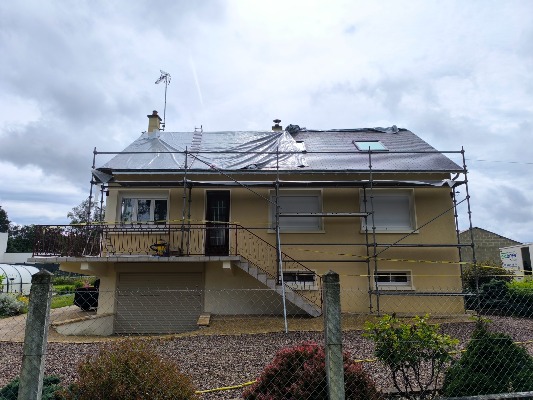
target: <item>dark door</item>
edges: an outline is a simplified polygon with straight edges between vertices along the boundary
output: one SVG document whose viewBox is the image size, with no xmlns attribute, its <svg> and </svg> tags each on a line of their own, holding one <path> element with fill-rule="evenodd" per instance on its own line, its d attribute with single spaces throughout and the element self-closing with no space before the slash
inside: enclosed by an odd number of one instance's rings
<svg viewBox="0 0 533 400">
<path fill-rule="evenodd" d="M 205 255 L 229 255 L 229 231 L 228 227 L 230 203 L 230 191 L 206 191 L 206 230 Z"/>
</svg>

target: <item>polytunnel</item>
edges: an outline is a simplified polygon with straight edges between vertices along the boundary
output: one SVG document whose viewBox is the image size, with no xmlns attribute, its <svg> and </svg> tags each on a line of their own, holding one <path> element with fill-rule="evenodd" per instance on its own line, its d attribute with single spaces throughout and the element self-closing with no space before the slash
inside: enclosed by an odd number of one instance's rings
<svg viewBox="0 0 533 400">
<path fill-rule="evenodd" d="M 0 292 L 9 293 L 21 293 L 28 296 L 30 292 L 32 275 L 40 271 L 34 267 L 26 265 L 20 265 L 0 264 L 1 289 Z"/>
</svg>

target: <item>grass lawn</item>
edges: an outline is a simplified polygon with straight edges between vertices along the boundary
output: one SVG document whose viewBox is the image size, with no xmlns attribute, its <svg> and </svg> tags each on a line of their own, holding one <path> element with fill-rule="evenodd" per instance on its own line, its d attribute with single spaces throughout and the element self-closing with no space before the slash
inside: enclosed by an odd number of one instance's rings
<svg viewBox="0 0 533 400">
<path fill-rule="evenodd" d="M 51 307 L 52 309 L 64 307 L 68 306 L 73 305 L 74 298 L 74 294 L 68 294 L 64 295 L 57 295 L 52 297 Z"/>
</svg>

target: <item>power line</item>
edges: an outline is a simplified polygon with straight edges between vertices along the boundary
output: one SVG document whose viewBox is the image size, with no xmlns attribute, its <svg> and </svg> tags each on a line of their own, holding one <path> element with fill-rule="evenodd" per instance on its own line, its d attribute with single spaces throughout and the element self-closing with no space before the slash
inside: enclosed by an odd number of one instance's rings
<svg viewBox="0 0 533 400">
<path fill-rule="evenodd" d="M 469 158 L 465 159 L 468 161 L 485 162 L 503 163 L 516 164 L 529 165 L 533 165 L 533 162 L 529 162 L 511 161 L 492 160 L 478 159 L 467 159 Z"/>
</svg>

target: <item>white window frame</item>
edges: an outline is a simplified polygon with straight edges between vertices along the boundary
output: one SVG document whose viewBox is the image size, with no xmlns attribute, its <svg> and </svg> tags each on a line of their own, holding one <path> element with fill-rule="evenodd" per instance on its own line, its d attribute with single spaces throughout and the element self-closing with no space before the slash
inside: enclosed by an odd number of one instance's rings
<svg viewBox="0 0 533 400">
<path fill-rule="evenodd" d="M 371 212 L 373 207 L 377 215 L 379 212 L 379 207 L 378 203 L 380 198 L 403 196 L 407 198 L 408 204 L 408 214 L 409 225 L 395 226 L 378 225 L 380 221 L 376 221 L 374 216 L 374 223 L 376 223 L 375 233 L 418 233 L 417 227 L 416 214 L 415 197 L 413 189 L 373 189 L 372 192 L 367 189 L 366 196 L 367 201 L 366 210 L 367 212 Z M 364 193 L 362 189 L 360 192 L 360 211 L 365 212 L 364 199 Z M 367 218 L 368 230 L 372 232 L 373 216 L 370 214 Z M 361 217 L 361 232 L 365 232 L 365 219 Z M 371 204 L 371 193 L 373 197 Z"/>
<path fill-rule="evenodd" d="M 415 290 L 413 279 L 412 270 L 379 270 L 378 272 L 374 271 L 372 277 L 375 289 L 384 290 Z M 394 276 L 404 276 L 408 277 L 406 282 L 394 282 Z M 389 277 L 389 282 L 377 282 L 377 278 L 378 274 L 380 276 Z"/>
<path fill-rule="evenodd" d="M 284 283 L 289 287 L 296 290 L 318 290 L 317 281 L 317 277 L 316 272 L 312 271 L 304 270 L 283 270 Z M 302 276 L 312 276 L 313 278 L 312 282 L 305 280 L 298 280 L 298 277 Z M 296 280 L 292 281 L 293 280 L 287 280 L 287 275 L 291 274 L 295 274 Z"/>
<path fill-rule="evenodd" d="M 169 222 L 169 207 L 170 203 L 169 198 L 169 192 L 163 192 L 159 191 L 157 192 L 123 192 L 119 193 L 117 206 L 119 219 L 120 223 L 124 225 L 131 224 L 144 224 L 157 226 L 164 225 Z M 137 212 L 138 200 L 151 200 L 152 202 L 150 208 L 150 216 L 148 221 L 137 221 Z M 166 217 L 165 222 L 154 222 L 155 200 L 162 200 L 166 201 Z M 130 199 L 134 201 L 132 217 L 131 221 L 124 221 L 122 213 L 123 211 L 123 200 Z"/>
<path fill-rule="evenodd" d="M 290 217 L 280 217 L 280 232 L 285 233 L 323 233 L 323 217 L 291 217 L 296 221 L 308 218 L 316 218 L 318 223 L 316 227 L 294 226 L 284 226 L 283 220 Z M 322 202 L 323 194 L 322 190 L 279 190 L 279 198 L 295 197 L 316 197 L 318 201 L 318 210 L 312 211 L 306 211 L 309 212 L 313 212 L 322 213 Z M 271 190 L 269 196 L 271 203 L 270 202 L 269 213 L 270 233 L 275 232 L 276 221 L 275 220 L 276 212 L 275 208 L 276 196 L 275 190 Z M 295 212 L 307 212 L 302 210 L 297 210 Z"/>
</svg>

